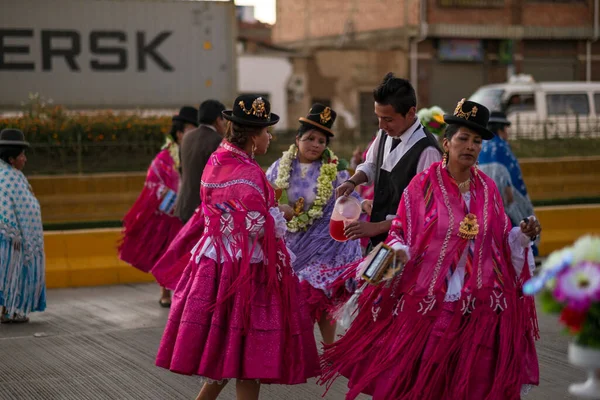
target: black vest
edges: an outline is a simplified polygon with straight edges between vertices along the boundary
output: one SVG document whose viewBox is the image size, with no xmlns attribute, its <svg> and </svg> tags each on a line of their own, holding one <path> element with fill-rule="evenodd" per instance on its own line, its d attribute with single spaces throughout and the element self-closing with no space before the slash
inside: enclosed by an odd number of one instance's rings
<svg viewBox="0 0 600 400">
<path fill-rule="evenodd" d="M 417 173 L 418 162 L 422 152 L 428 147 L 434 147 L 440 150 L 436 137 L 429 132 L 423 127 L 419 127 L 417 131 L 422 129 L 425 133 L 425 137 L 421 139 L 410 148 L 395 165 L 391 172 L 386 171 L 381 168 L 385 154 L 385 145 L 388 135 L 383 132 L 379 143 L 376 164 L 375 190 L 371 222 L 380 222 L 385 220 L 388 215 L 396 215 L 401 197 L 404 190 Z M 375 246 L 387 238 L 388 232 L 371 238 L 371 244 Z"/>
</svg>

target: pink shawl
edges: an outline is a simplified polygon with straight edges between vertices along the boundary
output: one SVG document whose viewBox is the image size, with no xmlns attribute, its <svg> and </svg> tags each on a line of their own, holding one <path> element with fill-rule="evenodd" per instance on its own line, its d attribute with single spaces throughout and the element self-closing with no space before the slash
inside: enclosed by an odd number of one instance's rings
<svg viewBox="0 0 600 400">
<path fill-rule="evenodd" d="M 267 290 L 277 292 L 284 304 L 289 301 L 289 288 L 296 287 L 286 282 L 293 278 L 289 257 L 284 241 L 275 236 L 275 221 L 268 210 L 277 205 L 274 191 L 260 166 L 245 153 L 233 145 L 223 142 L 211 156 L 202 175 L 201 190 L 202 206 L 179 234 L 163 258 L 151 271 L 161 285 L 173 288 L 179 280 L 187 264 L 195 261 L 187 249 L 195 247 L 197 253 L 209 239 L 217 253 L 217 257 L 232 265 L 235 279 L 231 283 L 226 294 L 221 302 L 236 292 L 248 290 L 253 286 L 248 283 L 254 279 L 266 284 Z M 265 261 L 259 266 L 251 264 L 252 254 L 256 248 L 261 248 Z M 168 265 L 169 260 L 177 260 L 173 266 Z M 229 243 L 225 243 L 224 236 L 230 237 Z M 232 253 L 241 257 L 231 257 Z M 255 295 L 251 293 L 247 297 Z"/>
<path fill-rule="evenodd" d="M 405 190 L 387 242 L 397 240 L 409 247 L 411 258 L 400 275 L 388 284 L 367 287 L 360 297 L 358 314 L 344 337 L 326 349 L 322 364 L 324 371 L 321 382 L 331 381 L 340 373 L 349 377 L 351 388 L 347 398 L 353 398 L 361 392 L 373 392 L 373 384 L 381 374 L 393 368 L 399 371 L 388 394 L 390 399 L 433 399 L 442 387 L 448 398 L 468 398 L 469 380 L 476 366 L 480 346 L 495 348 L 495 369 L 487 400 L 519 399 L 522 384 L 537 384 L 539 379 L 534 339 L 538 335 L 534 301 L 522 295 L 521 286 L 530 275 L 528 266 L 523 267 L 521 276 L 517 276 L 512 262 L 508 238 L 511 225 L 504 211 L 501 198 L 493 181 L 480 171 L 472 170 L 470 213 L 475 214 L 479 225 L 479 232 L 474 241 L 473 271 L 466 280 L 449 327 L 428 361 L 420 363 L 433 326 L 443 309 L 448 270 L 467 245 L 467 240 L 459 237 L 459 226 L 466 213 L 463 199 L 455 182 L 441 163 L 435 163 L 427 170 L 416 176 Z"/>
<path fill-rule="evenodd" d="M 149 271 L 178 232 L 182 225 L 178 218 L 169 214 L 161 213 L 158 209 L 163 197 L 163 193 L 168 189 L 177 192 L 179 184 L 179 175 L 168 148 L 159 152 L 152 162 L 148 170 L 143 190 L 123 219 L 123 225 L 122 238 L 119 244 L 119 255 L 120 259 L 145 272 Z"/>
</svg>

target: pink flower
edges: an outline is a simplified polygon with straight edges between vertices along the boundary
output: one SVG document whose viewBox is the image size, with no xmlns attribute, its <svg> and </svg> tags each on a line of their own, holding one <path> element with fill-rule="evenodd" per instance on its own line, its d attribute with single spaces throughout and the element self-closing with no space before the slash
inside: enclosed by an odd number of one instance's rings
<svg viewBox="0 0 600 400">
<path fill-rule="evenodd" d="M 590 306 L 592 302 L 600 301 L 600 265 L 595 263 L 587 262 L 583 262 L 571 268 L 567 268 L 557 276 L 557 283 L 554 292 L 554 296 L 558 301 L 566 303 L 568 307 L 575 311 L 586 311 Z"/>
</svg>

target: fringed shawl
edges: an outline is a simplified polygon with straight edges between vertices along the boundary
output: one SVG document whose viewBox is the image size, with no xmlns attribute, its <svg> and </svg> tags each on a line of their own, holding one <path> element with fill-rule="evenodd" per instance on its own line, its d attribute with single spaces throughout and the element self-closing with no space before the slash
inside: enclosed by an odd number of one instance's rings
<svg viewBox="0 0 600 400">
<path fill-rule="evenodd" d="M 322 382 L 331 381 L 340 373 L 349 377 L 351 388 L 347 398 L 353 398 L 363 391 L 372 392 L 379 376 L 393 368 L 400 370 L 390 390 L 387 399 L 438 399 L 440 386 L 448 399 L 468 398 L 468 387 L 481 346 L 493 347 L 496 355 L 494 381 L 490 383 L 489 400 L 519 400 L 522 384 L 538 384 L 538 369 L 533 340 L 537 335 L 537 323 L 533 301 L 522 296 L 521 285 L 530 275 L 529 268 L 524 268 L 518 277 L 512 264 L 508 238 L 510 223 L 504 211 L 498 191 L 492 180 L 480 172 L 472 170 L 470 213 L 475 214 L 479 225 L 479 232 L 474 241 L 473 271 L 466 280 L 451 323 L 430 360 L 421 362 L 433 325 L 443 309 L 447 273 L 467 245 L 467 240 L 458 236 L 460 224 L 466 213 L 463 199 L 455 182 L 441 163 L 435 163 L 427 170 L 416 176 L 405 190 L 387 242 L 397 241 L 409 247 L 411 258 L 400 275 L 387 284 L 367 287 L 360 297 L 358 314 L 344 337 L 326 349 L 323 359 L 324 372 Z"/>
<path fill-rule="evenodd" d="M 181 221 L 171 213 L 167 214 L 158 209 L 167 191 L 177 192 L 179 184 L 179 174 L 177 170 L 175 161 L 171 155 L 172 148 L 178 146 L 171 142 L 171 147 L 161 150 L 153 160 L 148 170 L 143 190 L 123 219 L 123 225 L 122 238 L 119 244 L 119 255 L 120 259 L 145 272 L 149 271 L 162 255 L 182 226 Z"/>
<path fill-rule="evenodd" d="M 44 254 L 43 231 L 40 206 L 24 174 L 6 163 L 0 160 L 0 191 L 2 195 L 0 201 L 0 304 L 6 307 L 8 316 L 14 313 L 25 314 L 31 311 L 43 311 L 46 305 L 45 286 L 45 259 Z"/>
</svg>

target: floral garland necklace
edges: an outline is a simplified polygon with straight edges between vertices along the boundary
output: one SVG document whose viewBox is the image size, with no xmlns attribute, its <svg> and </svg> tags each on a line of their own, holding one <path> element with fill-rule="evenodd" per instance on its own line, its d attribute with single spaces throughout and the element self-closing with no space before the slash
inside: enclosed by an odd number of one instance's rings
<svg viewBox="0 0 600 400">
<path fill-rule="evenodd" d="M 312 205 L 308 211 L 303 211 L 304 202 L 304 198 L 299 198 L 294 207 L 295 214 L 293 218 L 287 222 L 288 231 L 293 232 L 297 232 L 301 230 L 306 230 L 317 219 L 323 217 L 323 209 L 329 200 L 333 192 L 333 187 L 332 182 L 337 178 L 338 166 L 338 157 L 327 147 L 321 156 L 322 164 L 317 182 L 317 195 Z M 275 181 L 276 188 L 282 190 L 282 195 L 279 202 L 288 202 L 287 195 L 292 168 L 292 162 L 296 159 L 298 150 L 296 145 L 292 144 L 288 151 L 284 152 L 280 162 L 277 177 Z"/>
<path fill-rule="evenodd" d="M 174 162 L 174 166 L 176 170 L 179 170 L 180 164 L 179 149 L 179 145 L 174 141 L 170 135 L 167 135 L 165 143 L 161 148 L 161 150 L 168 149 L 170 155 Z"/>
</svg>

